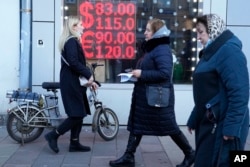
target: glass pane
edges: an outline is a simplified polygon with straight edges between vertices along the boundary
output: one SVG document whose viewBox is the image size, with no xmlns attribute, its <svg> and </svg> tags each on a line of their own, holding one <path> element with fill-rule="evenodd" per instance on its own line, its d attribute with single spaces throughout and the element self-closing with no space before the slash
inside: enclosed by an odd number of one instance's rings
<svg viewBox="0 0 250 167">
<path fill-rule="evenodd" d="M 117 75 L 127 69 L 131 69 L 135 68 L 137 60 L 144 56 L 141 47 L 144 40 L 144 32 L 148 20 L 155 17 L 164 20 L 167 26 L 171 31 L 170 37 L 174 60 L 174 68 L 173 79 L 174 83 L 191 83 L 192 79 L 192 72 L 197 62 L 197 50 L 196 35 L 193 29 L 193 20 L 198 16 L 198 6 L 199 4 L 197 0 L 114 0 L 77 0 L 73 1 L 65 0 L 64 5 L 64 17 L 66 20 L 68 15 L 82 15 L 86 28 L 84 34 L 83 41 L 85 41 L 84 48 L 89 63 L 94 62 L 98 62 L 105 65 L 102 67 L 98 67 L 96 71 L 97 79 L 98 81 L 108 83 L 120 83 L 120 79 Z"/>
</svg>

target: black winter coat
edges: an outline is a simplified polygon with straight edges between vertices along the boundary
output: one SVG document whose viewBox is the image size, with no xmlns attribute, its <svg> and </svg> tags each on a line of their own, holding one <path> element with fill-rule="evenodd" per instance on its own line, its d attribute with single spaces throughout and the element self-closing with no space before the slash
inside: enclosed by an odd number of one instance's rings
<svg viewBox="0 0 250 167">
<path fill-rule="evenodd" d="M 84 117 L 88 114 L 90 114 L 90 110 L 87 98 L 86 92 L 87 88 L 83 86 L 80 86 L 79 78 L 80 74 L 88 79 L 92 76 L 90 71 L 86 66 L 86 61 L 82 47 L 77 38 L 71 38 L 65 43 L 64 50 L 62 54 L 65 60 L 69 63 L 69 67 L 62 59 L 61 63 L 60 80 L 60 87 L 62 99 L 66 114 L 70 117 Z"/>
<path fill-rule="evenodd" d="M 146 49 L 147 53 L 145 55 L 138 64 L 140 65 L 136 68 L 142 69 L 141 76 L 136 83 L 135 81 L 133 92 L 132 95 L 132 100 L 128 122 L 128 129 L 131 133 L 143 135 L 149 135 L 162 136 L 174 134 L 178 133 L 179 129 L 176 122 L 174 108 L 174 90 L 172 82 L 172 70 L 173 66 L 171 49 L 169 47 L 169 37 L 164 37 L 160 38 L 154 38 L 146 42 Z M 146 84 L 160 84 L 166 87 L 170 87 L 170 94 L 169 105 L 166 107 L 152 107 L 148 105 L 146 97 Z"/>
</svg>

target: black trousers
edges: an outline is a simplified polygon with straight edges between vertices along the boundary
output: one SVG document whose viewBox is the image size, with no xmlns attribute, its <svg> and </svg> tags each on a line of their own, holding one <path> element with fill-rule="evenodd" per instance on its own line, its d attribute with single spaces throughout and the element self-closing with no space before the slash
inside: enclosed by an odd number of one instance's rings
<svg viewBox="0 0 250 167">
<path fill-rule="evenodd" d="M 56 129 L 59 134 L 62 135 L 68 131 L 71 130 L 71 139 L 79 139 L 80 131 L 81 133 L 82 127 L 83 117 L 69 117 L 65 119 L 63 123 L 59 125 Z"/>
</svg>

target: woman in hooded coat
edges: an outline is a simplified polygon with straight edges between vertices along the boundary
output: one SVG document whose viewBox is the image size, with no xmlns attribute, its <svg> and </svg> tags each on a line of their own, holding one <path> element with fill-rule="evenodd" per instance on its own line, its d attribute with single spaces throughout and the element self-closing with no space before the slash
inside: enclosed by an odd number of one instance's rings
<svg viewBox="0 0 250 167">
<path fill-rule="evenodd" d="M 144 34 L 146 39 L 145 48 L 146 54 L 139 60 L 138 60 L 136 69 L 131 72 L 138 81 L 134 83 L 134 87 L 132 95 L 132 99 L 127 129 L 130 133 L 126 151 L 122 157 L 109 163 L 113 167 L 118 167 L 125 166 L 127 167 L 135 165 L 134 156 L 137 146 L 138 146 L 143 135 L 164 136 L 169 135 L 185 154 L 183 162 L 176 167 L 187 167 L 191 166 L 194 160 L 194 152 L 184 135 L 177 125 L 175 117 L 174 104 L 174 89 L 172 81 L 173 68 L 172 53 L 169 46 L 170 42 L 169 37 L 170 32 L 163 21 L 155 18 L 156 19 L 149 20 Z M 160 85 L 169 89 L 168 105 L 163 107 L 150 106 L 147 101 L 147 96 L 146 89 L 147 85 Z"/>
<path fill-rule="evenodd" d="M 196 156 L 195 159 L 195 167 L 229 167 L 229 154 L 231 150 L 243 150 L 248 133 L 249 125 L 249 112 L 248 108 L 249 92 L 249 79 L 246 58 L 242 50 L 242 42 L 229 30 L 227 30 L 223 20 L 217 14 L 211 14 L 198 17 L 196 26 L 198 39 L 205 48 L 200 53 L 200 60 L 193 74 L 193 93 L 195 105 L 187 123 L 190 134 L 195 129 Z"/>
</svg>

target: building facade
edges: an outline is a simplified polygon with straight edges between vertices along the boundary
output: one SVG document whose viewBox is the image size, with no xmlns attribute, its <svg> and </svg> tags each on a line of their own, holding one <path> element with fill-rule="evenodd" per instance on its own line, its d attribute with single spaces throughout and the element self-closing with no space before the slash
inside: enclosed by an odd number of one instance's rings
<svg viewBox="0 0 250 167">
<path fill-rule="evenodd" d="M 235 33 L 243 41 L 243 50 L 250 63 L 250 48 L 246 46 L 250 44 L 249 38 L 250 34 L 250 19 L 248 18 L 250 11 L 246 9 L 250 2 L 247 0 L 240 0 L 236 1 L 232 0 L 170 0 L 124 0 L 118 1 L 114 0 L 98 1 L 91 0 L 87 1 L 83 0 L 24 0 L 20 1 L 16 0 L 5 0 L 0 2 L 0 15 L 3 19 L 0 34 L 1 34 L 0 45 L 1 56 L 0 67 L 1 74 L 0 75 L 0 113 L 5 113 L 7 109 L 11 107 L 5 97 L 6 91 L 20 88 L 23 89 L 29 88 L 36 92 L 47 93 L 41 87 L 42 82 L 47 81 L 59 81 L 60 61 L 60 54 L 58 50 L 58 41 L 62 28 L 63 21 L 70 15 L 81 14 L 86 20 L 95 17 L 96 21 L 92 27 L 86 23 L 86 34 L 89 34 L 92 40 L 95 36 L 95 48 L 101 48 L 104 46 L 98 45 L 98 40 L 105 41 L 106 48 L 111 48 L 112 55 L 100 55 L 105 51 L 101 50 L 89 50 L 90 46 L 85 48 L 88 53 L 88 59 L 90 63 L 97 61 L 105 65 L 97 70 L 97 79 L 102 82 L 102 86 L 99 90 L 98 95 L 105 105 L 114 110 L 117 114 L 121 124 L 126 125 L 130 106 L 133 84 L 129 83 L 120 83 L 117 74 L 128 68 L 133 68 L 136 61 L 141 55 L 139 47 L 143 40 L 143 35 L 147 20 L 154 16 L 163 19 L 168 27 L 171 31 L 171 44 L 175 60 L 174 77 L 176 101 L 176 118 L 179 125 L 185 125 L 188 117 L 193 107 L 192 87 L 191 83 L 192 79 L 191 75 L 195 65 L 198 61 L 197 56 L 200 46 L 197 44 L 195 31 L 192 25 L 198 15 L 210 13 L 216 13 L 222 17 L 226 22 L 227 27 Z M 106 5 L 107 8 L 112 5 L 112 18 L 110 13 L 100 13 L 91 11 L 92 7 L 87 8 L 88 5 L 96 5 L 95 8 Z M 101 29 L 104 24 L 108 30 L 109 24 L 114 23 L 113 20 L 117 20 L 115 30 L 107 32 Z M 128 42 L 121 47 L 115 43 L 122 42 L 123 38 Z M 91 116 L 86 118 L 86 123 L 90 123 Z M 60 100 L 60 110 L 64 113 L 62 104 Z M 84 39 L 90 40 L 89 36 L 86 35 Z M 132 36 L 136 36 L 136 40 L 133 40 Z M 134 53 L 130 48 L 135 48 Z M 111 37 L 116 39 L 110 41 Z M 96 33 L 96 36 L 90 35 Z M 88 46 L 86 42 L 84 46 Z"/>
</svg>

